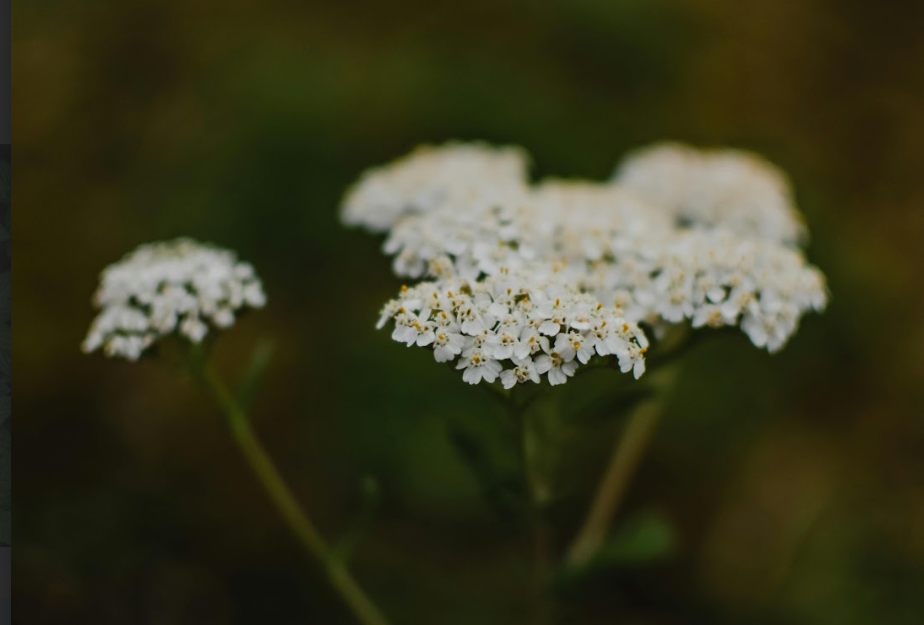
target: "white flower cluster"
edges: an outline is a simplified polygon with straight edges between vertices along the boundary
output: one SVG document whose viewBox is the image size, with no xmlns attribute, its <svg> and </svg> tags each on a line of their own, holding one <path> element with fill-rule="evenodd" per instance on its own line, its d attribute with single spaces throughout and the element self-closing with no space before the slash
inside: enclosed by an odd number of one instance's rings
<svg viewBox="0 0 924 625">
<path fill-rule="evenodd" d="M 797 243 L 808 234 L 795 205 L 789 180 L 782 171 L 758 155 L 745 151 L 729 149 L 700 150 L 680 143 L 662 143 L 633 152 L 618 166 L 614 176 L 614 182 L 637 193 L 668 212 L 680 222 L 711 226 L 720 226 L 745 236 L 755 236 L 782 242 Z"/>
<path fill-rule="evenodd" d="M 645 370 L 644 354 L 649 343 L 638 326 L 622 317 L 618 307 L 605 308 L 594 297 L 554 278 L 542 279 L 535 276 L 502 273 L 476 281 L 455 277 L 423 283 L 411 288 L 403 287 L 400 296 L 386 304 L 378 323 L 379 329 L 389 320 L 394 320 L 393 339 L 407 344 L 432 348 L 436 362 L 457 361 L 456 368 L 463 370 L 463 379 L 470 384 L 499 379 L 506 389 L 527 381 L 538 383 L 542 374 L 546 374 L 550 385 L 562 384 L 575 373 L 579 363 L 587 364 L 594 355 L 615 357 L 622 372 L 632 371 L 637 379 Z"/>
<path fill-rule="evenodd" d="M 514 280 L 513 292 L 530 293 L 530 302 L 557 300 L 570 307 L 562 311 L 560 330 L 548 335 L 549 358 L 571 333 L 587 337 L 588 328 L 566 321 L 588 309 L 607 311 L 606 327 L 629 325 L 637 354 L 630 367 L 638 376 L 645 365 L 635 366 L 648 342 L 634 324 L 645 323 L 658 333 L 670 325 L 688 321 L 693 327 L 739 325 L 755 345 L 775 352 L 787 342 L 805 311 L 823 309 L 827 298 L 824 276 L 807 262 L 795 244 L 803 231 L 782 174 L 753 156 L 731 151 L 710 154 L 675 146 L 659 147 L 629 158 L 616 182 L 552 181 L 531 185 L 525 179 L 526 162 L 522 150 L 452 144 L 438 148 L 429 147 L 363 177 L 346 197 L 344 220 L 388 233 L 383 250 L 394 257 L 395 274 L 411 278 L 437 278 L 421 288 L 439 293 L 445 288 L 459 294 L 459 281 L 480 299 L 468 303 L 476 307 L 499 295 L 493 285 Z M 387 305 L 382 322 L 393 317 L 397 325 L 394 339 L 407 342 L 401 314 L 425 315 L 411 321 L 431 323 L 433 313 L 458 314 L 458 306 L 447 309 L 424 301 L 416 287 Z M 469 374 L 460 348 L 460 368 L 465 367 L 467 382 L 500 376 L 503 358 L 482 352 L 477 362 L 490 361 L 490 375 Z M 502 333 L 499 314 L 492 314 L 493 325 L 484 322 L 485 340 Z M 467 343 L 473 335 L 457 318 L 461 340 Z M 597 355 L 618 355 L 623 352 L 594 350 Z M 520 366 L 515 353 L 507 372 Z M 568 379 L 555 373 L 555 384 Z"/>
<path fill-rule="evenodd" d="M 689 320 L 694 328 L 739 325 L 755 345 L 773 352 L 778 351 L 796 331 L 800 317 L 806 312 L 824 310 L 827 298 L 824 276 L 815 268 L 808 265 L 798 250 L 756 238 L 744 238 L 722 229 L 693 229 L 679 232 L 650 244 L 658 252 L 652 255 L 643 250 L 624 255 L 620 262 L 592 264 L 577 280 L 583 289 L 594 294 L 606 305 L 613 300 L 622 306 L 628 319 L 647 323 L 658 333 L 669 325 Z"/>
<path fill-rule="evenodd" d="M 387 231 L 401 218 L 410 214 L 425 213 L 434 210 L 457 210 L 465 213 L 509 202 L 510 197 L 526 191 L 527 183 L 527 171 L 525 153 L 516 147 L 494 148 L 478 144 L 466 144 L 456 143 L 441 147 L 421 146 L 408 155 L 390 164 L 368 170 L 348 194 L 343 206 L 343 219 L 349 225 L 363 225 L 377 232 Z"/>
<path fill-rule="evenodd" d="M 236 312 L 246 307 L 259 308 L 267 302 L 261 284 L 251 264 L 238 261 L 234 252 L 199 243 L 186 237 L 175 240 L 143 245 L 103 271 L 100 285 L 94 296 L 94 305 L 101 310 L 93 322 L 81 349 L 88 353 L 102 347 L 106 355 L 135 360 L 159 338 L 175 332 L 194 343 L 200 342 L 207 334 L 210 324 L 219 329 L 234 325 Z"/>
</svg>

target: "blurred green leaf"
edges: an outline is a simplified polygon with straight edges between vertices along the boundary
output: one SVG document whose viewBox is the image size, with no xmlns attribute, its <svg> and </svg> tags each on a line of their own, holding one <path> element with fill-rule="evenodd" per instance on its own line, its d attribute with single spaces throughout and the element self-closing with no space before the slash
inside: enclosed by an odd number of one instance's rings
<svg viewBox="0 0 924 625">
<path fill-rule="evenodd" d="M 675 532 L 669 520 L 659 513 L 649 510 L 636 513 L 629 517 L 607 537 L 596 553 L 587 563 L 575 568 L 564 570 L 559 581 L 565 585 L 578 584 L 590 576 L 602 570 L 618 567 L 628 567 L 648 565 L 666 559 L 675 552 L 677 541 Z"/>
<path fill-rule="evenodd" d="M 666 558 L 674 552 L 676 545 L 676 537 L 671 523 L 660 513 L 645 511 L 632 516 L 623 523 L 604 543 L 593 559 L 591 566 L 626 565 L 645 564 Z"/>
</svg>

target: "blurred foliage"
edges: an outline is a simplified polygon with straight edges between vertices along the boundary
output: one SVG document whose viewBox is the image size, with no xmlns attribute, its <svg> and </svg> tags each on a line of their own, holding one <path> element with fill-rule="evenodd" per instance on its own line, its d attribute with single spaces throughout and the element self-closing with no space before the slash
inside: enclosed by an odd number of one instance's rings
<svg viewBox="0 0 924 625">
<path fill-rule="evenodd" d="M 924 192 L 924 4 L 846 0 L 488 2 L 188 2 L 40 1 L 13 6 L 13 107 L 17 141 L 17 194 L 31 208 L 17 215 L 17 337 L 19 422 L 15 621 L 26 623 L 349 623 L 348 616 L 283 528 L 234 449 L 209 398 L 167 366 L 113 362 L 79 353 L 99 270 L 141 242 L 185 234 L 234 248 L 258 268 L 270 296 L 268 309 L 247 317 L 215 345 L 219 366 L 230 380 L 242 377 L 258 339 L 268 335 L 277 347 L 253 406 L 257 431 L 326 535 L 334 539 L 365 511 L 364 477 L 374 476 L 382 499 L 352 559 L 357 576 L 397 624 L 522 623 L 530 595 L 529 542 L 515 523 L 502 523 L 447 432 L 464 431 L 501 472 L 515 468 L 508 427 L 492 399 L 416 350 L 405 350 L 373 328 L 379 306 L 399 287 L 373 238 L 338 224 L 338 199 L 363 169 L 405 153 L 419 143 L 458 138 L 522 144 L 534 155 L 536 175 L 607 176 L 624 150 L 662 138 L 758 150 L 790 173 L 813 236 L 809 256 L 828 274 L 833 302 L 825 316 L 809 317 L 787 350 L 770 358 L 739 336 L 716 335 L 681 362 L 677 387 L 615 531 L 638 510 L 656 510 L 675 536 L 670 558 L 604 567 L 569 592 L 561 612 L 566 623 L 896 625 L 918 623 L 924 611 L 924 376 L 924 290 L 920 286 Z M 620 421 L 584 419 L 560 440 L 549 469 L 554 481 L 555 547 L 561 549 L 577 528 Z M 614 378 L 595 371 L 536 406 L 560 419 L 606 393 Z"/>
</svg>

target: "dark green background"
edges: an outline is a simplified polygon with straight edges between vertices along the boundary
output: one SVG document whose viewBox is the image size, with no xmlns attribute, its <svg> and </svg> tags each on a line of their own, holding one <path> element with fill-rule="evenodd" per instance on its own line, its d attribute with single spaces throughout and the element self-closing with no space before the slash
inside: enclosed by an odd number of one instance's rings
<svg viewBox="0 0 924 625">
<path fill-rule="evenodd" d="M 17 149 L 17 443 L 15 611 L 19 623 L 349 623 L 349 617 L 281 525 L 232 445 L 213 406 L 192 383 L 157 363 L 130 365 L 78 352 L 93 313 L 88 302 L 101 268 L 142 242 L 186 234 L 233 248 L 257 266 L 269 295 L 269 308 L 245 319 L 218 344 L 219 367 L 229 377 L 239 374 L 257 338 L 270 336 L 279 348 L 253 412 L 257 429 L 326 535 L 335 535 L 357 511 L 363 475 L 378 477 L 383 499 L 373 528 L 357 552 L 354 571 L 396 624 L 523 623 L 528 597 L 528 540 L 519 528 L 497 523 L 445 435 L 451 422 L 489 439 L 498 462 L 510 464 L 499 409 L 420 350 L 407 350 L 373 328 L 379 306 L 398 288 L 375 238 L 340 227 L 336 213 L 342 193 L 363 169 L 403 154 L 419 143 L 457 138 L 521 144 L 534 155 L 536 174 L 605 177 L 628 148 L 665 138 L 758 150 L 790 173 L 813 236 L 809 256 L 830 277 L 831 305 L 825 316 L 810 316 L 786 351 L 770 358 L 739 336 L 719 337 L 692 353 L 624 511 L 655 513 L 675 528 L 675 548 L 661 560 L 615 563 L 566 593 L 569 623 L 885 625 L 919 623 L 924 613 L 924 365 L 921 280 L 924 189 L 924 3 L 845 0 L 474 2 L 131 2 L 42 0 L 13 6 L 13 107 Z M 569 478 L 556 510 L 559 545 L 574 532 L 618 421 L 589 424 L 592 443 L 562 445 Z M 558 395 L 563 410 L 610 383 L 593 373 Z"/>
</svg>

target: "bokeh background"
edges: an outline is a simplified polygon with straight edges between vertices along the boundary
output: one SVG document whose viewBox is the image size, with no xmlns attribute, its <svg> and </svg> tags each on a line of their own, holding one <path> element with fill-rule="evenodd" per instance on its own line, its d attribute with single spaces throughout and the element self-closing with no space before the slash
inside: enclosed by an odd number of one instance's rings
<svg viewBox="0 0 924 625">
<path fill-rule="evenodd" d="M 78 348 L 93 314 L 89 302 L 100 269 L 142 242 L 189 235 L 236 249 L 259 269 L 269 294 L 269 307 L 246 318 L 217 344 L 218 367 L 232 380 L 243 371 L 255 342 L 272 338 L 277 350 L 253 413 L 258 432 L 327 536 L 336 537 L 363 508 L 363 484 L 372 476 L 379 484 L 380 504 L 352 563 L 356 574 L 396 624 L 524 623 L 529 597 L 529 540 L 519 527 L 498 521 L 448 436 L 459 429 L 485 442 L 500 468 L 513 466 L 501 412 L 481 393 L 415 350 L 406 350 L 372 328 L 379 307 L 398 287 L 374 237 L 341 228 L 336 213 L 343 191 L 364 169 L 405 153 L 418 144 L 456 138 L 520 144 L 533 153 L 536 175 L 606 177 L 625 150 L 663 138 L 757 150 L 789 172 L 813 235 L 808 256 L 828 274 L 833 299 L 825 316 L 810 316 L 786 350 L 772 357 L 753 348 L 743 336 L 716 335 L 681 362 L 676 390 L 615 529 L 658 519 L 655 544 L 633 545 L 562 594 L 563 623 L 909 625 L 924 619 L 924 295 L 920 273 L 924 263 L 924 3 L 855 0 L 471 2 L 262 2 L 188 0 L 184 3 L 44 0 L 13 5 L 13 106 L 17 163 L 16 267 L 17 449 L 14 622 L 23 623 L 349 623 L 351 619 L 280 523 L 230 441 L 215 408 L 194 384 L 161 363 L 128 364 L 82 355 Z M 619 418 L 582 421 L 583 443 L 562 445 L 563 492 L 555 504 L 557 546 L 572 536 L 620 422 Z M 590 376 L 568 385 L 562 406 L 607 384 Z"/>
</svg>

